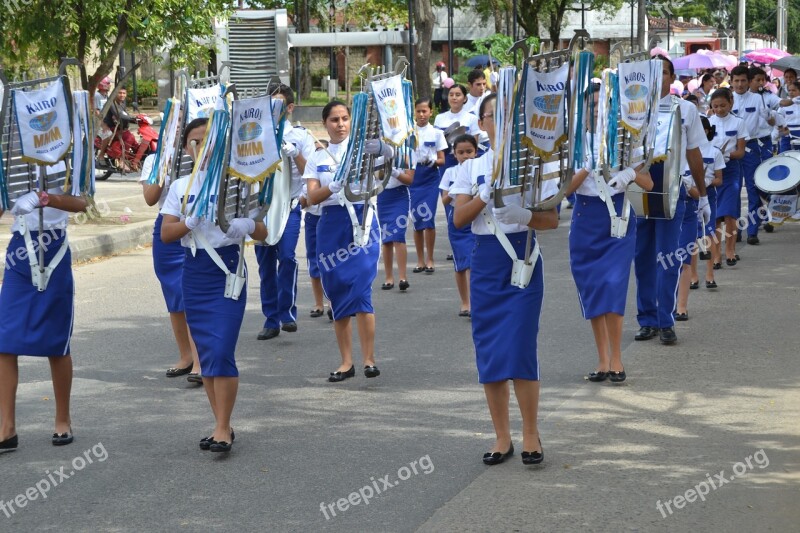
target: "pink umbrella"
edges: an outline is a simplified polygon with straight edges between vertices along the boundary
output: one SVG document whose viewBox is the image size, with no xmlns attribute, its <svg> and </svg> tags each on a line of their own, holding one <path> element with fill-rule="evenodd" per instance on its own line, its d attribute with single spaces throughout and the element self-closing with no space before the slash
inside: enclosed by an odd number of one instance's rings
<svg viewBox="0 0 800 533">
<path fill-rule="evenodd" d="M 792 55 L 788 53 L 774 48 L 765 48 L 763 49 L 753 50 L 743 56 L 747 61 L 764 64 L 769 64 L 774 62 L 783 57 Z"/>
<path fill-rule="evenodd" d="M 674 69 L 697 69 L 720 68 L 727 68 L 729 62 L 724 59 L 722 55 L 705 50 L 704 50 L 673 60 Z"/>
<path fill-rule="evenodd" d="M 662 48 L 660 47 L 656 47 L 652 49 L 651 49 L 650 53 L 651 57 L 654 57 L 658 55 L 661 55 L 671 60 L 671 58 L 668 52 Z"/>
</svg>

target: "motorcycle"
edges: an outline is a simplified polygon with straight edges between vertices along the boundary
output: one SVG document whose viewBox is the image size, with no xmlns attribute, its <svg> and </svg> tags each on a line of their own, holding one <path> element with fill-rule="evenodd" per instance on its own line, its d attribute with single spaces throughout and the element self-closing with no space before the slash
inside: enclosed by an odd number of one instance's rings
<svg viewBox="0 0 800 533">
<path fill-rule="evenodd" d="M 96 166 L 96 180 L 105 181 L 114 173 L 125 174 L 138 171 L 141 167 L 141 161 L 148 155 L 156 152 L 159 132 L 152 127 L 153 121 L 150 117 L 144 114 L 139 114 L 134 117 L 134 121 L 138 126 L 139 142 L 130 131 L 114 132 L 112 142 L 108 145 L 103 159 L 105 164 Z M 95 158 L 96 162 L 103 140 L 100 134 L 94 138 Z"/>
</svg>

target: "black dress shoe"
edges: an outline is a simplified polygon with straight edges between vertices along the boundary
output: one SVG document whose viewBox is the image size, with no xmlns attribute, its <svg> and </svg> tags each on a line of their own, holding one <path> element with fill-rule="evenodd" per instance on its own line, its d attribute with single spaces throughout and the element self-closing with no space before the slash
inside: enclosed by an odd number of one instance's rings
<svg viewBox="0 0 800 533">
<path fill-rule="evenodd" d="M 333 321 L 334 320 L 333 316 L 332 309 L 329 308 L 327 311 L 327 315 L 329 319 L 329 321 Z"/>
<path fill-rule="evenodd" d="M 281 329 L 282 330 L 286 332 L 295 332 L 299 329 L 296 322 L 290 322 L 282 324 Z"/>
<path fill-rule="evenodd" d="M 689 285 L 690 290 L 700 289 L 699 288 L 699 279 L 698 281 L 692 282 L 690 282 L 690 287 Z"/>
<path fill-rule="evenodd" d="M 390 290 L 394 288 L 394 283 L 390 283 L 386 282 L 388 283 L 383 283 L 381 287 L 382 290 Z"/>
<path fill-rule="evenodd" d="M 376 366 L 372 365 L 373 366 L 365 366 L 364 369 L 364 373 L 367 378 L 372 378 L 377 377 L 381 374 L 379 370 Z"/>
<path fill-rule="evenodd" d="M 642 326 L 638 332 L 635 336 L 635 340 L 638 341 L 648 340 L 654 338 L 658 333 L 658 329 L 653 327 L 647 326 Z"/>
<path fill-rule="evenodd" d="M 726 259 L 726 264 L 729 266 L 734 266 L 737 264 L 737 260 L 736 259 L 732 259 L 728 258 L 730 259 Z"/>
<path fill-rule="evenodd" d="M 409 282 L 406 280 L 402 280 L 402 278 L 399 282 L 399 289 L 400 291 L 404 291 L 408 289 L 410 286 Z"/>
<path fill-rule="evenodd" d="M 688 312 L 686 313 L 675 313 L 673 318 L 677 321 L 688 321 Z"/>
<path fill-rule="evenodd" d="M 718 270 L 722 269 L 722 267 L 721 263 L 714 263 L 713 266 L 713 270 Z"/>
<path fill-rule="evenodd" d="M 212 440 L 210 444 L 209 450 L 212 452 L 230 452 L 232 449 L 232 442 L 230 443 L 223 441 L 216 441 Z"/>
<path fill-rule="evenodd" d="M 353 365 L 348 371 L 342 372 L 341 371 L 331 372 L 328 381 L 331 382 L 340 382 L 348 378 L 351 378 L 355 376 L 355 370 Z"/>
<path fill-rule="evenodd" d="M 201 384 L 203 384 L 203 379 L 201 374 L 199 373 L 190 373 L 187 377 L 187 382 Z"/>
<path fill-rule="evenodd" d="M 756 236 L 749 236 L 747 239 L 747 244 L 750 245 L 758 245 L 760 242 L 759 238 Z"/>
<path fill-rule="evenodd" d="M 626 374 L 624 369 L 621 371 L 609 371 L 609 378 L 611 382 L 613 382 L 617 383 L 625 381 L 626 377 Z"/>
<path fill-rule="evenodd" d="M 608 372 L 600 371 L 594 371 L 589 374 L 587 378 L 589 381 L 596 382 L 601 382 L 607 379 L 609 374 Z"/>
<path fill-rule="evenodd" d="M 420 273 L 425 271 L 425 266 L 419 267 L 420 266 L 416 267 L 411 271 L 414 273 Z"/>
<path fill-rule="evenodd" d="M 15 435 L 1 442 L 0 443 L 0 450 L 5 450 L 16 449 L 18 446 L 18 435 Z"/>
<path fill-rule="evenodd" d="M 659 337 L 662 344 L 669 345 L 675 344 L 677 340 L 677 337 L 673 328 L 669 327 L 670 328 L 661 328 L 659 333 Z"/>
<path fill-rule="evenodd" d="M 70 444 L 75 440 L 70 427 L 70 431 L 62 434 L 54 433 L 52 437 L 52 444 L 55 446 L 61 446 Z"/>
<path fill-rule="evenodd" d="M 259 340 L 268 340 L 274 338 L 278 336 L 280 332 L 280 330 L 276 328 L 263 328 L 256 338 Z"/>
<path fill-rule="evenodd" d="M 447 254 L 446 256 L 446 260 L 449 261 L 454 261 L 454 258 L 452 254 Z"/>
<path fill-rule="evenodd" d="M 764 228 L 767 233 L 772 233 L 774 230 L 774 226 L 768 223 L 766 224 L 765 224 Z"/>
<path fill-rule="evenodd" d="M 482 459 L 484 464 L 489 465 L 496 465 L 501 463 L 513 455 L 514 451 L 513 442 L 509 449 L 506 453 L 496 452 L 488 452 L 484 454 Z"/>
<path fill-rule="evenodd" d="M 716 282 L 714 281 L 706 281 L 706 288 L 709 289 L 716 289 L 718 286 Z"/>
<path fill-rule="evenodd" d="M 312 309 L 310 313 L 310 317 L 315 318 L 323 316 L 324 312 L 322 309 Z"/>
<path fill-rule="evenodd" d="M 523 451 L 521 455 L 521 458 L 524 465 L 533 465 L 542 463 L 544 458 L 543 453 L 543 448 L 541 445 L 541 440 L 539 440 L 541 451 L 535 451 L 531 452 Z"/>
<path fill-rule="evenodd" d="M 191 362 L 186 368 L 169 368 L 166 372 L 166 377 L 177 377 L 188 374 L 190 373 L 193 366 Z"/>
<path fill-rule="evenodd" d="M 213 441 L 213 435 L 202 439 L 199 444 L 200 449 L 205 450 L 209 450 Z M 235 434 L 233 430 L 231 432 L 231 444 L 235 439 Z"/>
</svg>

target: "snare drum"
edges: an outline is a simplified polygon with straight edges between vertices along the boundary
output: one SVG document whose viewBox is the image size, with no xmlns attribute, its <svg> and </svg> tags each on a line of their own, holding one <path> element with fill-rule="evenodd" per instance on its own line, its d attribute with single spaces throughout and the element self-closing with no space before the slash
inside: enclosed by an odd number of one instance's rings
<svg viewBox="0 0 800 533">
<path fill-rule="evenodd" d="M 800 183 L 800 151 L 788 151 L 769 159 L 760 164 L 756 170 L 754 175 L 756 187 L 763 192 L 770 194 L 780 194 L 795 189 Z"/>
</svg>

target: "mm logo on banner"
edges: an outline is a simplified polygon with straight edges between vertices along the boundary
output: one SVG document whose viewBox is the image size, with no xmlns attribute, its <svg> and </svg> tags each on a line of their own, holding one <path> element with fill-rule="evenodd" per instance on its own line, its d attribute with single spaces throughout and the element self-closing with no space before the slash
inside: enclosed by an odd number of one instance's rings
<svg viewBox="0 0 800 533">
<path fill-rule="evenodd" d="M 645 85 L 635 84 L 626 86 L 625 91 L 625 95 L 630 101 L 628 105 L 628 113 L 645 113 L 647 110 L 646 98 L 648 94 L 648 89 Z M 626 84 L 628 81 L 626 78 Z"/>
<path fill-rule="evenodd" d="M 257 109 L 250 109 L 242 113 L 240 119 L 243 123 L 238 130 L 238 140 L 243 141 L 237 144 L 237 154 L 243 157 L 257 155 L 264 155 L 264 150 L 263 143 L 258 139 L 262 136 L 263 128 L 256 122 L 243 122 L 249 118 L 261 119 L 261 111 Z"/>
<path fill-rule="evenodd" d="M 550 131 L 554 131 L 558 124 L 558 114 L 563 97 L 562 93 L 549 95 L 539 96 L 534 99 L 534 107 L 547 115 L 533 114 L 531 118 L 530 127 L 534 129 Z"/>
<path fill-rule="evenodd" d="M 38 135 L 33 134 L 34 147 L 38 148 L 63 138 L 60 130 L 58 126 L 54 126 L 58 116 L 57 112 L 54 110 L 45 114 L 32 118 L 29 123 L 34 130 L 44 132 Z"/>
</svg>

